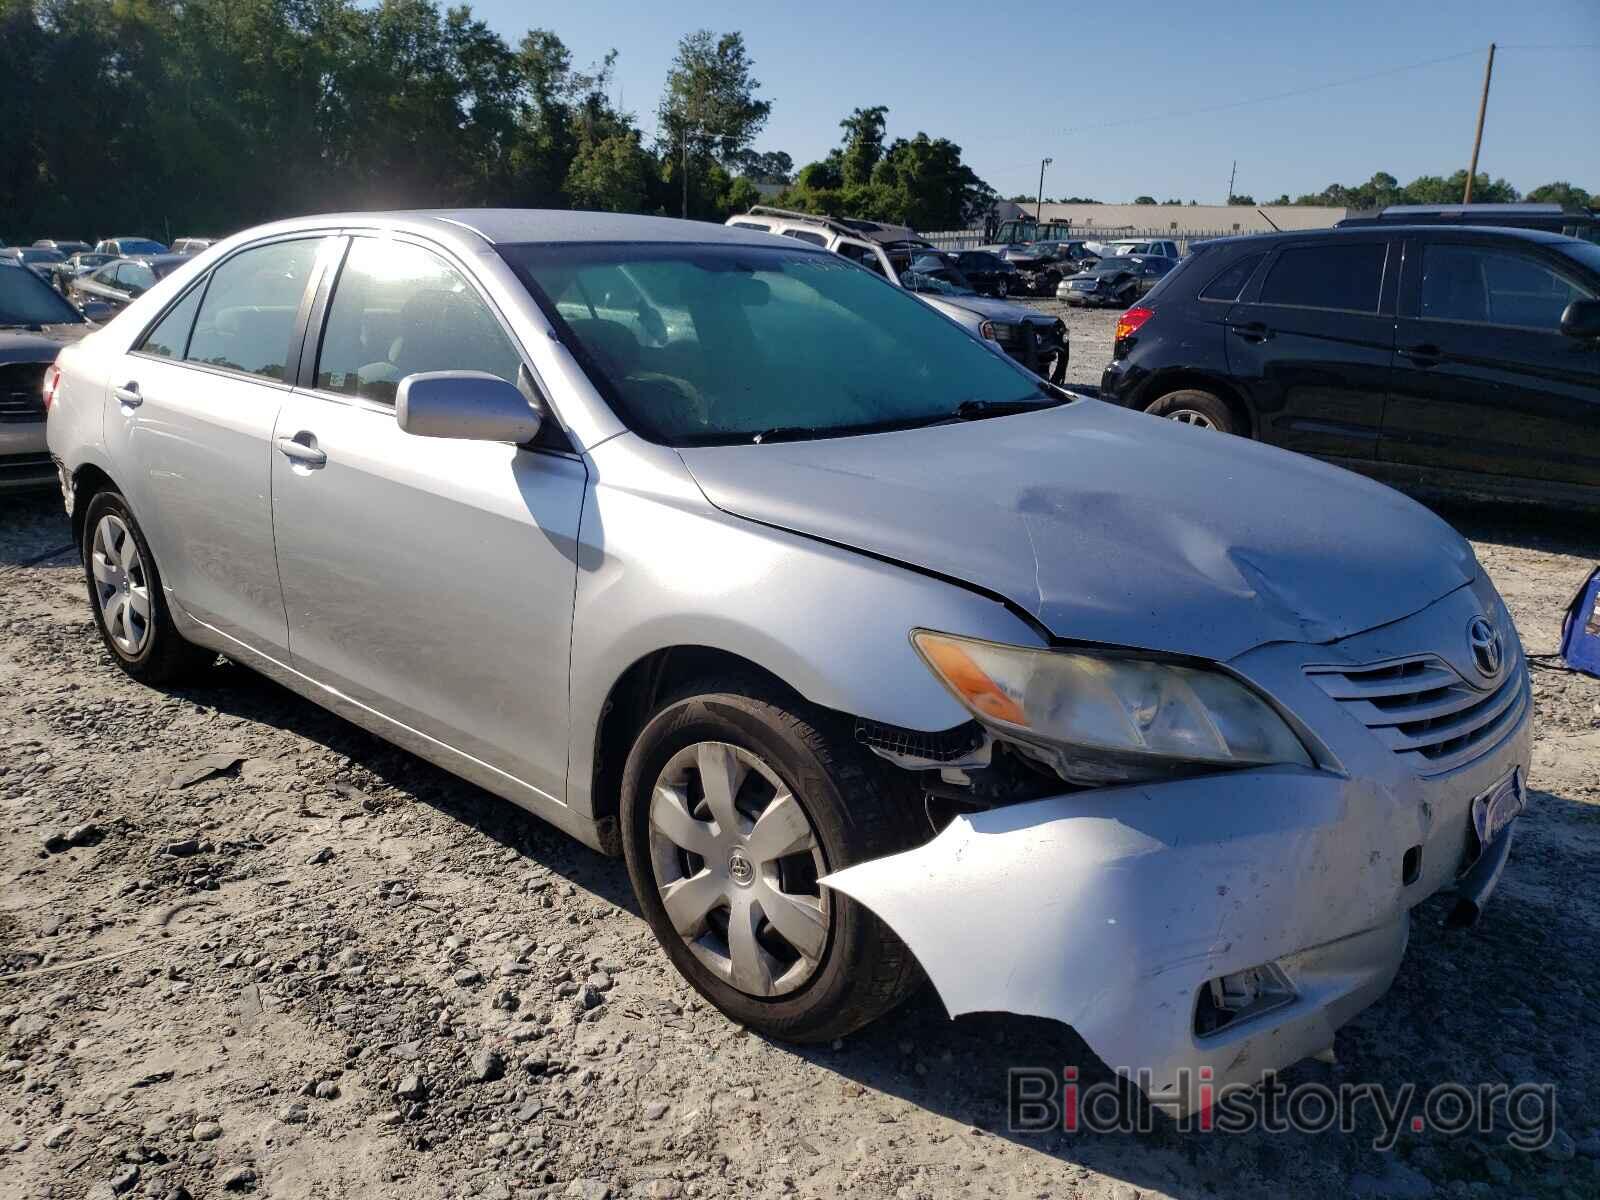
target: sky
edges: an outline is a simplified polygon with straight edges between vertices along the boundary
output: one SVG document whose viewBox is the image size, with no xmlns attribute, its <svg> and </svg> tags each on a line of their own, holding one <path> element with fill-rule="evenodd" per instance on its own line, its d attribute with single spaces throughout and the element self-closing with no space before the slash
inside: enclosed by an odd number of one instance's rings
<svg viewBox="0 0 1600 1200">
<path fill-rule="evenodd" d="M 856 106 L 888 105 L 888 138 L 925 133 L 957 141 L 968 164 L 1002 195 L 1037 192 L 1040 159 L 1051 156 L 1044 193 L 1129 202 L 1139 194 L 1221 204 L 1237 159 L 1236 191 L 1264 200 L 1360 181 L 1383 169 L 1405 182 L 1422 174 L 1447 175 L 1468 165 L 1488 43 L 1499 42 L 1479 169 L 1525 190 L 1559 178 L 1600 193 L 1600 139 L 1593 114 L 1600 94 L 1600 0 L 1249 0 L 1209 5 L 1151 0 L 1132 6 L 892 0 L 872 4 L 603 0 L 547 7 L 520 0 L 476 0 L 473 11 L 514 44 L 530 25 L 554 29 L 582 68 L 613 48 L 620 52 L 612 93 L 651 136 L 663 83 L 679 38 L 696 28 L 742 32 L 773 113 L 754 148 L 787 151 L 799 166 L 823 155 L 840 140 L 839 120 Z"/>
</svg>

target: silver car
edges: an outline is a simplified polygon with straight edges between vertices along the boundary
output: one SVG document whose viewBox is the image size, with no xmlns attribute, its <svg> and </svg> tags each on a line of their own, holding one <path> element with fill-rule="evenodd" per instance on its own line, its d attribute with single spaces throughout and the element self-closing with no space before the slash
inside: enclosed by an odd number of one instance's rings
<svg viewBox="0 0 1600 1200">
<path fill-rule="evenodd" d="M 1156 420 L 1051 388 L 879 276 L 824 250 L 703 223 L 583 213 L 463 211 L 314 217 L 254 229 L 209 248 L 62 356 L 47 428 L 109 657 L 136 678 L 163 686 L 225 655 L 625 859 L 643 913 L 675 967 L 729 1017 L 780 1039 L 828 1040 L 865 1025 L 929 977 L 951 1014 L 993 1009 L 1060 1019 L 1175 1110 L 1317 1051 L 1391 984 L 1415 904 L 1448 885 L 1470 921 L 1504 864 L 1529 765 L 1528 670 L 1510 617 L 1466 543 L 1431 513 L 1377 483 L 1270 447 Z"/>
</svg>

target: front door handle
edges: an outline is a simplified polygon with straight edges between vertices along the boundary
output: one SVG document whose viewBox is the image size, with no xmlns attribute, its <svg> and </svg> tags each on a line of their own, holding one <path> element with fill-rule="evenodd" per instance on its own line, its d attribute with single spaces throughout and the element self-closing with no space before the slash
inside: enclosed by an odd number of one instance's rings
<svg viewBox="0 0 1600 1200">
<path fill-rule="evenodd" d="M 292 461 L 308 467 L 321 467 L 327 463 L 327 454 L 315 445 L 315 436 L 308 431 L 300 431 L 293 437 L 280 437 L 275 440 L 279 451 Z"/>
<path fill-rule="evenodd" d="M 113 388 L 113 395 L 120 405 L 129 408 L 136 408 L 144 402 L 137 381 L 130 381 L 124 385 Z"/>
<path fill-rule="evenodd" d="M 1255 342 L 1263 342 L 1271 337 L 1270 331 L 1264 323 L 1258 322 L 1251 322 L 1229 326 L 1230 330 L 1235 334 L 1248 341 Z"/>
<path fill-rule="evenodd" d="M 1401 348 L 1401 354 L 1420 366 L 1428 366 L 1437 364 L 1443 356 L 1439 346 L 1428 343 Z"/>
</svg>

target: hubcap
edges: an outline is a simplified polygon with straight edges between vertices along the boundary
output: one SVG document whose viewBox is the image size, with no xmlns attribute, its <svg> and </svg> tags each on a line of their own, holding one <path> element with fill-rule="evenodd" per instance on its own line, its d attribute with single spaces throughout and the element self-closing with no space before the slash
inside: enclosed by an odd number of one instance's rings
<svg viewBox="0 0 1600 1200">
<path fill-rule="evenodd" d="M 1192 409 L 1178 409 L 1168 413 L 1169 419 L 1202 428 L 1216 430 L 1216 425 L 1206 414 Z"/>
<path fill-rule="evenodd" d="M 649 811 L 650 852 L 661 899 L 674 928 L 697 959 L 719 978 L 746 994 L 774 998 L 796 990 L 812 976 L 824 956 L 829 929 L 829 897 L 816 882 L 827 870 L 812 824 L 799 802 L 766 763 L 743 748 L 720 742 L 701 742 L 678 751 L 665 765 L 652 792 Z"/>
<path fill-rule="evenodd" d="M 151 604 L 146 571 L 135 540 L 124 521 L 116 515 L 107 514 L 96 525 L 91 550 L 91 566 L 97 603 L 106 628 L 116 648 L 129 658 L 137 657 L 150 637 Z"/>
</svg>

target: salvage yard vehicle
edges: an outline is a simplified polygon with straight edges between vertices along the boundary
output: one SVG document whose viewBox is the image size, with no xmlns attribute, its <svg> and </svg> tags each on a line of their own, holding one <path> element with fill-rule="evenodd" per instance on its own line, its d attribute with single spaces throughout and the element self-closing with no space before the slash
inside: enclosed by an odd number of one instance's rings
<svg viewBox="0 0 1600 1200">
<path fill-rule="evenodd" d="M 1417 492 L 1536 502 L 1600 510 L 1600 245 L 1528 228 L 1380 224 L 1311 232 L 1254 235 L 1205 243 L 1119 321 L 1101 395 L 1131 408 L 1308 453 Z"/>
<path fill-rule="evenodd" d="M 88 251 L 81 251 L 71 255 L 61 262 L 52 265 L 50 269 L 50 280 L 57 290 L 66 295 L 70 281 L 80 275 L 88 273 L 114 260 L 114 256 Z"/>
<path fill-rule="evenodd" d="M 155 284 L 157 280 L 174 271 L 186 261 L 188 256 L 173 253 L 115 259 L 96 269 L 73 276 L 67 282 L 65 294 L 75 303 L 81 305 L 102 304 L 113 315 L 127 306 Z"/>
<path fill-rule="evenodd" d="M 942 265 L 938 272 L 910 269 L 914 259 L 941 255 L 930 247 L 916 248 L 902 238 L 887 244 L 858 238 L 856 226 L 869 223 L 801 213 L 757 205 L 749 213 L 728 218 L 727 227 L 770 233 L 828 249 L 912 292 L 992 348 L 1056 383 L 1064 381 L 1069 364 L 1070 345 L 1065 323 L 1031 308 L 979 295 L 977 289 L 938 277 L 947 273 Z"/>
<path fill-rule="evenodd" d="M 1014 290 L 1020 290 L 1017 269 L 998 256 L 984 251 L 934 251 L 925 252 L 913 258 L 911 266 L 922 274 L 940 278 L 980 294 L 1004 299 Z"/>
<path fill-rule="evenodd" d="M 1188 1111 L 1208 1088 L 1247 1082 L 1327 1046 L 1335 1030 L 1384 993 L 1402 959 L 1411 908 L 1449 884 L 1466 921 L 1496 884 L 1521 806 L 1529 753 L 1528 670 L 1510 617 L 1465 540 L 1392 489 L 1285 451 L 1149 419 L 1048 385 L 872 273 L 802 241 L 696 223 L 598 213 L 466 210 L 308 217 L 232 236 L 158 283 L 108 326 L 66 350 L 45 384 L 50 437 L 97 627 L 113 662 L 154 687 L 196 676 L 219 652 L 626 860 L 642 913 L 677 970 L 713 1005 L 761 1034 L 802 1042 L 839 1038 L 894 1007 L 928 974 L 951 1014 L 996 1009 L 1068 1022 L 1109 1065 L 1145 1070 L 1151 1099 Z"/>
<path fill-rule="evenodd" d="M 1127 306 L 1152 290 L 1175 267 L 1175 260 L 1164 257 L 1147 257 L 1127 255 L 1110 255 L 1060 282 L 1056 297 L 1077 306 Z"/>
<path fill-rule="evenodd" d="M 119 257 L 141 255 L 155 255 L 169 253 L 168 247 L 159 241 L 147 238 L 125 236 L 106 239 L 97 242 L 94 248 L 95 252 L 108 254 Z"/>
<path fill-rule="evenodd" d="M 42 389 L 46 371 L 63 346 L 93 329 L 84 316 L 32 272 L 17 265 L 0 265 L 0 491 L 51 485 L 57 476 L 46 446 L 45 405 Z"/>
</svg>

